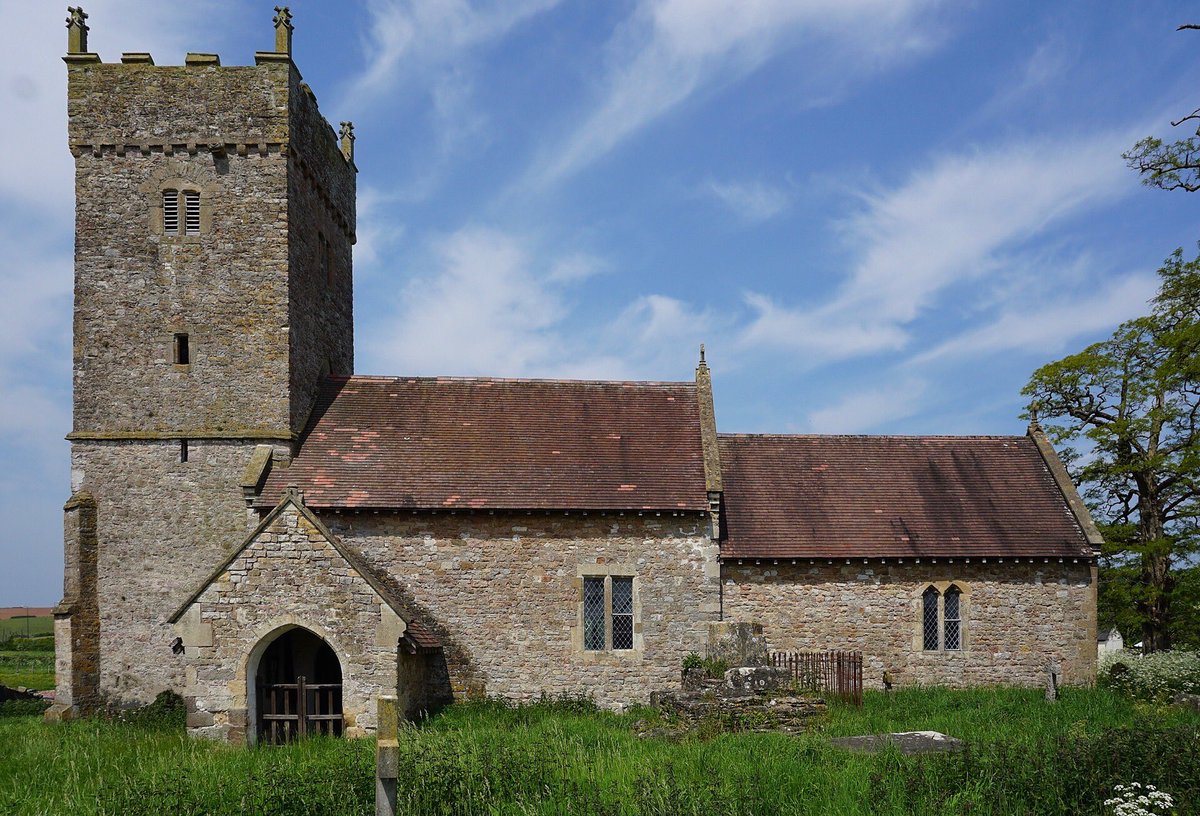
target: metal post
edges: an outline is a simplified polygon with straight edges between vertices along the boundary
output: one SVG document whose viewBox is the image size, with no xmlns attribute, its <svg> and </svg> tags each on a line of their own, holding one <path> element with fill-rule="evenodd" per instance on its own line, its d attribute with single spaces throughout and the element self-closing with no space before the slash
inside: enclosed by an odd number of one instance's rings
<svg viewBox="0 0 1200 816">
<path fill-rule="evenodd" d="M 399 758 L 398 743 L 398 716 L 396 696 L 379 696 L 377 706 L 378 721 L 377 733 L 376 816 L 396 816 L 397 783 Z"/>
</svg>

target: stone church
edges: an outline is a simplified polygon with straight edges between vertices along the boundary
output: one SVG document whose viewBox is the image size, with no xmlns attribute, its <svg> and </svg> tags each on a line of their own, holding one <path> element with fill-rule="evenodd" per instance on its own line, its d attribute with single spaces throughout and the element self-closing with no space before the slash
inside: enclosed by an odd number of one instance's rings
<svg viewBox="0 0 1200 816">
<path fill-rule="evenodd" d="M 704 354 L 692 379 L 675 383 L 355 376 L 352 287 L 356 176 L 353 127 L 331 128 L 292 59 L 290 13 L 277 9 L 274 50 L 258 52 L 252 66 L 224 66 L 216 54 L 189 53 L 183 66 L 157 66 L 149 53 L 125 53 L 117 64 L 88 51 L 86 14 L 73 8 L 68 19 L 68 141 L 77 172 L 70 500 L 65 505 L 65 598 L 55 610 L 59 717 L 147 700 L 170 688 L 187 698 L 192 733 L 235 742 L 270 738 L 295 705 L 305 708 L 307 729 L 358 736 L 373 730 L 376 696 L 395 693 L 410 714 L 468 693 L 528 699 L 545 694 L 585 694 L 615 708 L 677 683 L 682 659 L 731 622 L 759 624 L 771 650 L 860 649 L 867 685 L 879 685 L 886 670 L 897 684 L 1038 684 L 1053 660 L 1067 682 L 1088 683 L 1095 669 L 1097 532 L 1057 456 L 1036 424 L 1025 436 L 923 437 L 719 434 Z"/>
</svg>

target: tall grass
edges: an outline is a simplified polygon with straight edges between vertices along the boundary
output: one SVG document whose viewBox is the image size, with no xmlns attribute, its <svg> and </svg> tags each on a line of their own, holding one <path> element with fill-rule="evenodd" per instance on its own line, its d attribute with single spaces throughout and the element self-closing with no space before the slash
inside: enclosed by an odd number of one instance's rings
<svg viewBox="0 0 1200 816">
<path fill-rule="evenodd" d="M 1195 813 L 1200 797 L 1200 715 L 1181 709 L 1138 704 L 1108 690 L 1066 690 L 1058 704 L 1045 704 L 1037 692 L 1006 689 L 959 691 L 929 689 L 867 694 L 863 708 L 832 705 L 824 731 L 795 737 L 747 733 L 678 741 L 638 738 L 636 723 L 653 716 L 645 710 L 620 715 L 596 711 L 581 701 L 514 707 L 489 701 L 458 705 L 402 732 L 399 809 L 405 814 L 704 814 L 751 814 L 1096 813 L 1114 783 L 1133 781 L 1155 784 L 1176 796 L 1180 814 Z M 317 739 L 285 748 L 241 749 L 188 739 L 177 729 L 95 721 L 46 725 L 30 718 L 0 718 L 0 813 L 29 814 L 367 814 L 373 810 L 373 742 Z M 833 749 L 828 735 L 937 729 L 968 740 L 969 749 L 961 754 L 905 757 L 892 750 L 874 756 Z"/>
</svg>

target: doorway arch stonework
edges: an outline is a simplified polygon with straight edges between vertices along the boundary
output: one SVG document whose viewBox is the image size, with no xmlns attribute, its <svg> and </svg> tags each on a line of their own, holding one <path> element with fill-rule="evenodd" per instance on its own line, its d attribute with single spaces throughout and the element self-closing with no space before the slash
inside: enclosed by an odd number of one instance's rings
<svg viewBox="0 0 1200 816">
<path fill-rule="evenodd" d="M 255 741 L 259 716 L 256 699 L 256 677 L 264 654 L 277 639 L 293 629 L 303 628 L 331 647 L 342 674 L 341 702 L 344 736 L 357 737 L 375 731 L 377 697 L 397 694 L 397 659 L 407 625 L 385 587 L 379 586 L 362 557 L 332 536 L 296 495 L 289 495 L 262 523 L 219 569 L 215 571 L 170 620 L 180 637 L 187 681 L 188 728 L 195 735 L 238 743 Z"/>
</svg>

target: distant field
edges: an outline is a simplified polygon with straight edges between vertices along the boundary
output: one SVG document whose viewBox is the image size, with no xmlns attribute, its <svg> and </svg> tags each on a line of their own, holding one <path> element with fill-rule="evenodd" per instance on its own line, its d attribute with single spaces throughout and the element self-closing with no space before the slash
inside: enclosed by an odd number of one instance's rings
<svg viewBox="0 0 1200 816">
<path fill-rule="evenodd" d="M 13 688 L 22 686 L 39 690 L 54 689 L 53 617 L 46 615 L 28 618 L 14 617 L 0 620 L 0 684 Z M 31 639 L 26 640 L 27 633 Z"/>
<path fill-rule="evenodd" d="M 48 614 L 31 618 L 13 617 L 5 619 L 0 619 L 0 645 L 11 637 L 28 635 L 32 636 L 53 634 L 53 617 Z"/>
<path fill-rule="evenodd" d="M 26 616 L 41 617 L 50 616 L 52 613 L 52 608 L 48 607 L 0 607 L 0 621 L 15 617 L 28 617 Z"/>
<path fill-rule="evenodd" d="M 55 684 L 54 669 L 54 652 L 16 652 L 0 650 L 0 684 L 11 688 L 26 687 L 41 691 L 53 689 Z"/>
</svg>

